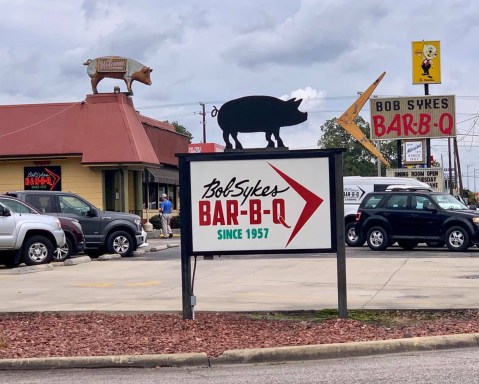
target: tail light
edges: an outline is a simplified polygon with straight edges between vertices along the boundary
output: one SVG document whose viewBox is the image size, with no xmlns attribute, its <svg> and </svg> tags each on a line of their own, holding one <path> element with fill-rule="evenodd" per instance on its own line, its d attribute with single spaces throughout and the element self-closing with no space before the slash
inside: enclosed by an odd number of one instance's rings
<svg viewBox="0 0 479 384">
<path fill-rule="evenodd" d="M 356 222 L 360 221 L 361 215 L 361 211 L 358 211 L 356 214 L 356 219 L 355 217 Z"/>
</svg>

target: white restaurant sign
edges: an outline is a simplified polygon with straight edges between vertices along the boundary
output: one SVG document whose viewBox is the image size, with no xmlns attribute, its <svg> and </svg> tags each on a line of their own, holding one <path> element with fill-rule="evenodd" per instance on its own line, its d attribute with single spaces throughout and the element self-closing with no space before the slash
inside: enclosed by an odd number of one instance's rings
<svg viewBox="0 0 479 384">
<path fill-rule="evenodd" d="M 426 183 L 430 185 L 435 191 L 440 192 L 444 192 L 444 173 L 443 168 L 435 167 L 431 168 L 416 168 L 386 169 L 386 177 L 400 177 L 413 178 Z"/>
<path fill-rule="evenodd" d="M 276 251 L 332 249 L 333 238 L 336 234 L 332 219 L 331 191 L 330 178 L 330 164 L 333 160 L 327 157 L 313 157 L 309 158 L 277 158 L 236 160 L 190 161 L 190 180 L 192 252 L 197 253 L 205 252 Z"/>
<path fill-rule="evenodd" d="M 374 98 L 370 99 L 371 118 L 371 140 L 377 140 L 411 139 L 428 138 L 443 138 L 456 136 L 455 103 L 455 95 L 440 96 L 399 97 L 393 98 Z"/>
</svg>

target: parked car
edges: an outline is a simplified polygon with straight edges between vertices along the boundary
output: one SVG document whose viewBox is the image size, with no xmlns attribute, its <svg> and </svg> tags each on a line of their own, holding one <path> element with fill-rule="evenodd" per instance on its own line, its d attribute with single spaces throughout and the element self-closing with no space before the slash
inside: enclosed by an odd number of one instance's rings
<svg viewBox="0 0 479 384">
<path fill-rule="evenodd" d="M 18 213 L 11 210 L 0 202 L 0 263 L 12 267 L 16 266 L 23 262 L 28 265 L 35 265 L 48 263 L 52 261 L 54 253 L 54 248 L 65 245 L 65 234 L 61 227 L 59 219 L 55 217 L 30 213 Z"/>
<path fill-rule="evenodd" d="M 345 241 L 348 246 L 354 247 L 361 246 L 365 243 L 366 239 L 357 235 L 355 231 L 355 221 L 357 211 L 361 202 L 368 192 L 375 192 L 384 191 L 392 186 L 398 186 L 424 188 L 432 190 L 429 185 L 416 179 L 399 177 L 359 176 L 344 176 L 343 181 L 344 207 L 345 227 Z"/>
<path fill-rule="evenodd" d="M 470 209 L 451 195 L 427 190 L 406 190 L 402 189 L 388 192 L 372 192 L 366 195 L 361 203 L 356 216 L 355 231 L 366 239 L 369 247 L 375 251 L 385 250 L 388 246 L 396 242 L 404 249 L 410 250 L 419 244 L 425 242 L 431 245 L 445 245 L 452 251 L 466 251 L 470 245 L 479 244 L 479 212 Z"/>
<path fill-rule="evenodd" d="M 69 217 L 76 219 L 80 222 L 85 236 L 85 253 L 93 257 L 97 256 L 105 252 L 119 254 L 123 256 L 131 256 L 138 246 L 143 243 L 141 219 L 138 215 L 120 212 L 102 211 L 81 197 L 73 193 L 58 191 L 42 191 L 28 190 L 26 191 L 6 192 L 7 195 L 15 197 L 32 205 L 49 215 Z"/>
<path fill-rule="evenodd" d="M 80 222 L 76 219 L 60 216 L 59 219 L 63 230 L 65 233 L 65 244 L 56 248 L 54 252 L 53 261 L 63 261 L 69 258 L 72 254 L 76 254 L 82 252 L 85 246 L 85 239 Z M 5 195 L 0 195 L 0 202 L 13 211 L 19 213 L 24 213 L 41 214 L 41 211 L 34 207 L 14 197 Z"/>
</svg>

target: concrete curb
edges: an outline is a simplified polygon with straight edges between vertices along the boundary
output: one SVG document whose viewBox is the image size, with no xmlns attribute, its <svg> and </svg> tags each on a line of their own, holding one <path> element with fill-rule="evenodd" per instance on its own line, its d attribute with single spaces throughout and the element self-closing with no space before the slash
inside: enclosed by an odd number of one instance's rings
<svg viewBox="0 0 479 384">
<path fill-rule="evenodd" d="M 101 368 L 114 367 L 118 368 L 137 367 L 145 368 L 158 367 L 208 367 L 237 364 L 280 363 L 279 362 L 317 360 L 397 353 L 479 347 L 479 333 L 468 334 L 450 335 L 374 341 L 287 347 L 250 349 L 238 350 L 228 350 L 218 357 L 210 358 L 204 353 L 167 354 L 149 355 L 94 356 L 90 357 L 61 357 L 18 359 L 0 359 L 0 370 L 37 369 L 35 370 L 70 368 Z"/>
<path fill-rule="evenodd" d="M 2 274 L 18 275 L 20 274 L 35 273 L 40 271 L 44 271 L 53 270 L 53 263 L 48 263 L 50 264 L 44 264 L 33 266 L 20 266 L 15 268 L 2 270 Z"/>
<path fill-rule="evenodd" d="M 117 259 L 121 259 L 121 255 L 119 254 L 103 254 L 105 255 L 100 255 L 97 259 L 97 260 L 102 261 Z"/>
<path fill-rule="evenodd" d="M 140 367 L 144 368 L 159 367 L 181 367 L 185 366 L 192 367 L 209 367 L 209 362 L 206 353 L 186 353 L 182 354 L 137 355 L 103 356 L 81 357 L 58 357 L 40 358 L 18 359 L 0 359 L 0 370 L 40 370 L 53 369 L 82 368 L 115 368 Z"/>
<path fill-rule="evenodd" d="M 473 347 L 479 347 L 479 333 L 467 334 L 410 338 L 374 341 L 317 345 L 273 348 L 242 350 L 232 350 L 226 351 L 219 357 L 210 359 L 210 366 L 233 364 L 273 363 L 291 361 L 317 360 L 393 353 L 399 353 L 417 351 L 428 351 L 446 349 Z"/>
<path fill-rule="evenodd" d="M 77 265 L 79 264 L 91 262 L 93 260 L 88 256 L 78 256 L 80 257 L 71 258 L 64 261 L 63 264 L 64 266 L 68 266 Z"/>
<path fill-rule="evenodd" d="M 148 252 L 154 252 L 164 250 L 165 250 L 169 247 L 166 245 L 157 245 L 159 246 L 154 246 L 149 249 Z"/>
</svg>

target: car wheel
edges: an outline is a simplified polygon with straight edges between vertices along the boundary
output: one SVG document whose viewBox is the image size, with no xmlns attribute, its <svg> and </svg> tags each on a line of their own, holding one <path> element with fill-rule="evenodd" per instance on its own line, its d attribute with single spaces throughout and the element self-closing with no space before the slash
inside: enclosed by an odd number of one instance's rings
<svg viewBox="0 0 479 384">
<path fill-rule="evenodd" d="M 469 240 L 469 235 L 466 229 L 459 226 L 454 226 L 447 230 L 445 237 L 446 242 L 446 246 L 447 246 L 449 250 L 458 252 L 465 251 L 469 246 L 470 241 Z"/>
<path fill-rule="evenodd" d="M 120 254 L 122 256 L 132 256 L 134 249 L 134 244 L 131 236 L 127 232 L 123 231 L 118 231 L 111 234 L 108 238 L 107 242 L 107 246 L 108 252 Z"/>
<path fill-rule="evenodd" d="M 348 246 L 353 247 L 358 247 L 363 245 L 364 241 L 360 236 L 356 235 L 355 229 L 354 226 L 354 222 L 352 222 L 345 225 L 345 241 Z"/>
<path fill-rule="evenodd" d="M 398 240 L 398 245 L 405 250 L 411 250 L 415 248 L 417 246 L 419 242 L 412 240 Z"/>
<path fill-rule="evenodd" d="M 22 259 L 25 264 L 30 266 L 35 265 L 45 264 L 51 262 L 53 258 L 54 252 L 54 248 L 50 240 L 43 236 L 39 235 L 35 235 L 25 239 L 22 249 Z"/>
<path fill-rule="evenodd" d="M 375 251 L 379 251 L 384 250 L 388 247 L 389 243 L 389 237 L 386 231 L 382 227 L 376 226 L 369 229 L 367 236 L 367 243 L 371 250 Z"/>
<path fill-rule="evenodd" d="M 428 247 L 439 247 L 439 248 L 444 246 L 445 244 L 445 242 L 441 241 L 427 241 L 426 244 Z"/>
<path fill-rule="evenodd" d="M 63 247 L 57 247 L 54 253 L 53 261 L 58 262 L 62 262 L 69 258 L 71 258 L 70 257 L 72 253 L 73 245 L 71 241 L 68 237 L 66 237 L 66 241 Z"/>
</svg>

